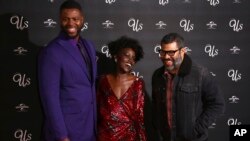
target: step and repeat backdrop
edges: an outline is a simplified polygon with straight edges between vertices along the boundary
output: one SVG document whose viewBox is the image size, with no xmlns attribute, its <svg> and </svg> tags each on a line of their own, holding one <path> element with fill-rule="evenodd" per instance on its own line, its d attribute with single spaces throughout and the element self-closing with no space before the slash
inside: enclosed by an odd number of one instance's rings
<svg viewBox="0 0 250 141">
<path fill-rule="evenodd" d="M 183 36 L 186 42 L 185 46 L 192 59 L 208 68 L 213 76 L 217 79 L 222 89 L 226 104 L 226 111 L 218 120 L 209 127 L 209 141 L 229 141 L 229 126 L 233 125 L 250 124 L 250 113 L 248 109 L 250 105 L 249 85 L 250 79 L 249 73 L 250 69 L 249 57 L 250 53 L 250 4 L 249 0 L 78 0 L 81 4 L 84 10 L 86 17 L 84 26 L 81 33 L 83 37 L 91 40 L 95 43 L 98 59 L 99 75 L 110 72 L 109 59 L 110 55 L 107 47 L 107 43 L 118 38 L 123 35 L 137 39 L 143 47 L 146 56 L 138 63 L 134 69 L 133 74 L 144 79 L 146 85 L 148 101 L 146 108 L 146 122 L 150 125 L 151 77 L 154 70 L 161 66 L 161 62 L 157 51 L 160 47 L 160 41 L 163 36 L 170 32 L 177 32 Z M 59 7 L 63 0 L 0 0 L 0 77 L 1 81 L 0 86 L 0 141 L 38 141 L 40 140 L 43 115 L 38 92 L 36 70 L 36 61 L 38 52 L 42 48 L 52 39 L 57 36 L 60 30 L 59 15 Z M 154 141 L 154 133 L 151 126 L 148 129 L 149 140 Z"/>
</svg>

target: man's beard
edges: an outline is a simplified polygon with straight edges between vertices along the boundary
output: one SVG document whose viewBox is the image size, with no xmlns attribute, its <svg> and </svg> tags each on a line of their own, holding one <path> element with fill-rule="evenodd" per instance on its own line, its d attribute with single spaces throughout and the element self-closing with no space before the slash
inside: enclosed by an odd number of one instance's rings
<svg viewBox="0 0 250 141">
<path fill-rule="evenodd" d="M 167 66 L 165 67 L 168 71 L 172 71 L 178 69 L 180 66 L 182 62 L 182 59 L 180 53 L 177 59 L 176 57 L 175 61 L 174 59 L 173 61 L 173 65 L 172 66 L 168 66 L 167 68 Z"/>
</svg>

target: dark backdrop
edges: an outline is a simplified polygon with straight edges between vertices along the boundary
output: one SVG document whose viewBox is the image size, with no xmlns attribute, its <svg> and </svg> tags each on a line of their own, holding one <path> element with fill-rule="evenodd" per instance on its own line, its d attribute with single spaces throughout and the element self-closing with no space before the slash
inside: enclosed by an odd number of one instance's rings
<svg viewBox="0 0 250 141">
<path fill-rule="evenodd" d="M 177 32 L 184 36 L 189 55 L 197 62 L 207 67 L 218 81 L 223 91 L 226 103 L 226 110 L 225 114 L 209 127 L 209 141 L 229 141 L 229 125 L 250 124 L 250 114 L 247 109 L 250 105 L 249 102 L 250 96 L 247 90 L 249 86 L 249 80 L 250 65 L 248 57 L 250 49 L 250 31 L 249 27 L 250 23 L 250 4 L 249 0 L 78 0 L 82 5 L 86 15 L 86 22 L 82 31 L 82 36 L 86 38 L 94 41 L 99 58 L 99 74 L 106 73 L 110 71 L 108 56 L 107 43 L 112 40 L 116 39 L 122 35 L 126 35 L 138 39 L 142 45 L 146 56 L 136 66 L 134 70 L 134 74 L 144 79 L 146 85 L 148 100 L 151 101 L 151 78 L 153 71 L 161 65 L 157 52 L 162 37 L 169 32 Z M 1 109 L 0 116 L 0 141 L 39 141 L 43 116 L 37 89 L 36 68 L 36 59 L 39 49 L 43 47 L 53 38 L 57 35 L 60 29 L 58 18 L 59 5 L 63 2 L 60 0 L 0 0 L 0 67 L 0 76 L 1 81 L 0 98 Z M 146 121 L 150 124 L 150 103 L 146 105 Z M 150 127 L 147 132 L 151 139 L 154 135 Z"/>
</svg>

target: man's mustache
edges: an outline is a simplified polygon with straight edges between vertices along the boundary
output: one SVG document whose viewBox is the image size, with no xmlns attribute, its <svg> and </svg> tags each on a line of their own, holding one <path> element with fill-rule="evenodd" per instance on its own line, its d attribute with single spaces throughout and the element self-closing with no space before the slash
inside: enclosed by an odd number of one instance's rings
<svg viewBox="0 0 250 141">
<path fill-rule="evenodd" d="M 164 59 L 164 61 L 174 61 L 171 59 Z"/>
</svg>

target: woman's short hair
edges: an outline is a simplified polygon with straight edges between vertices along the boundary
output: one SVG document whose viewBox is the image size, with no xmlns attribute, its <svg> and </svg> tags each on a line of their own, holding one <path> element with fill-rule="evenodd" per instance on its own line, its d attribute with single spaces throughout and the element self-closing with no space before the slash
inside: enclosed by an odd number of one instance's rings
<svg viewBox="0 0 250 141">
<path fill-rule="evenodd" d="M 132 48 L 130 49 L 134 50 L 135 54 L 135 60 L 136 62 L 143 58 L 144 54 L 142 46 L 141 46 L 137 40 L 124 36 L 121 37 L 114 41 L 112 41 L 109 43 L 108 44 L 109 52 L 111 55 L 113 59 L 113 56 L 118 54 L 122 49 L 127 48 Z"/>
</svg>

